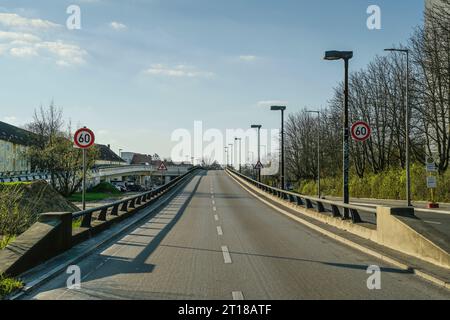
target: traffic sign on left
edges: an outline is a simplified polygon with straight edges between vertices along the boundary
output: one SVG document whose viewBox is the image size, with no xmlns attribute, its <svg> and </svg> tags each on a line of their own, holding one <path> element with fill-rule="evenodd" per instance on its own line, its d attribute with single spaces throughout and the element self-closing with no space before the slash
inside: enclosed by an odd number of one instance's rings
<svg viewBox="0 0 450 320">
<path fill-rule="evenodd" d="M 85 127 L 76 131 L 74 135 L 74 143 L 76 147 L 83 149 L 87 149 L 93 146 L 95 141 L 95 136 L 92 130 L 89 129 Z"/>
</svg>

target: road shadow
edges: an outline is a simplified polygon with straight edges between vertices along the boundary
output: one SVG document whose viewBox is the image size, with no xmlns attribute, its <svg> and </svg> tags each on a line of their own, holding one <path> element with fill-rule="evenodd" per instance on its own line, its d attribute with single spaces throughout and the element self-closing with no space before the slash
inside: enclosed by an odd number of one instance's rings
<svg viewBox="0 0 450 320">
<path fill-rule="evenodd" d="M 139 226 L 136 227 L 132 232 L 128 233 L 119 239 L 113 242 L 109 245 L 107 250 L 114 246 L 127 247 L 133 247 L 137 249 L 145 247 L 136 257 L 132 258 L 118 257 L 113 254 L 107 255 L 100 253 L 94 254 L 93 258 L 103 263 L 100 267 L 85 276 L 82 282 L 93 281 L 121 274 L 136 274 L 149 273 L 153 272 L 155 266 L 145 262 L 158 247 L 163 240 L 180 219 L 192 200 L 203 178 L 206 174 L 201 172 L 196 176 L 200 176 L 195 185 L 192 192 L 184 191 L 176 193 L 168 204 L 160 209 Z M 174 217 L 162 228 L 153 228 L 144 226 L 153 220 L 157 220 L 159 214 L 167 208 L 175 199 L 184 194 L 189 194 L 180 208 L 176 210 Z M 127 235 L 135 237 L 148 237 L 153 239 L 148 243 L 141 243 L 134 241 L 123 240 Z M 140 229 L 155 230 L 156 235 L 146 235 L 135 233 Z"/>
<path fill-rule="evenodd" d="M 268 258 L 272 259 L 293 261 L 302 262 L 314 263 L 340 268 L 360 270 L 367 270 L 370 265 L 358 264 L 349 264 L 333 262 L 315 260 L 292 257 L 279 256 L 262 254 L 245 252 L 233 251 L 228 252 L 232 255 L 250 256 Z M 223 254 L 221 250 L 215 250 L 203 248 L 187 247 L 183 246 L 167 245 L 163 245 L 163 247 L 175 248 L 179 249 L 194 250 L 211 252 Z M 382 272 L 402 274 L 409 274 L 412 272 L 408 270 L 386 267 L 379 267 Z"/>
</svg>

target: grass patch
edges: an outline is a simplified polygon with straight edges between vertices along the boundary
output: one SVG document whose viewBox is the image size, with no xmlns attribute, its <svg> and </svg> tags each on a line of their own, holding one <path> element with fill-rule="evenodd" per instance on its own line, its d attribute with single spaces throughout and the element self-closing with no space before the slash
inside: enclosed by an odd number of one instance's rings
<svg viewBox="0 0 450 320">
<path fill-rule="evenodd" d="M 96 201 L 100 201 L 105 199 L 114 198 L 120 197 L 121 194 L 115 194 L 100 192 L 87 192 L 86 195 L 86 201 L 89 202 Z M 80 193 L 76 193 L 67 198 L 67 199 L 72 202 L 81 202 L 82 200 L 82 194 Z"/>
<path fill-rule="evenodd" d="M 6 296 L 23 287 L 23 283 L 17 279 L 5 277 L 4 275 L 0 274 L 0 299 L 2 299 Z"/>
<path fill-rule="evenodd" d="M 82 219 L 83 218 L 78 218 L 80 219 L 72 220 L 72 229 L 76 229 L 81 227 Z"/>
<path fill-rule="evenodd" d="M 1 183 L 0 183 L 1 185 L 6 186 L 12 186 L 25 185 L 29 185 L 33 183 L 31 182 L 3 182 Z"/>
<path fill-rule="evenodd" d="M 4 249 L 8 244 L 13 242 L 14 241 L 16 237 L 15 236 L 11 237 L 4 237 L 0 236 L 0 250 Z"/>
</svg>

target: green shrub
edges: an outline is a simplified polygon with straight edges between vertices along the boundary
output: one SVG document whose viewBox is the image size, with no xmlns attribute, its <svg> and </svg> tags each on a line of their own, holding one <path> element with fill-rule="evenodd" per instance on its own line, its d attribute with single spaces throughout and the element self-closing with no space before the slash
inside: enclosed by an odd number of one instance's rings
<svg viewBox="0 0 450 320">
<path fill-rule="evenodd" d="M 88 192 L 93 193 L 103 193 L 118 194 L 121 192 L 115 188 L 111 183 L 105 182 L 101 182 L 101 183 L 94 187 L 87 190 Z"/>
<path fill-rule="evenodd" d="M 350 175 L 349 186 L 351 197 L 360 198 L 392 199 L 397 200 L 406 199 L 406 174 L 404 169 L 398 168 L 392 168 L 379 174 L 367 173 L 364 178 L 360 178 L 353 173 Z M 411 167 L 411 191 L 413 200 L 431 201 L 430 191 L 427 187 L 426 180 L 427 174 L 425 168 L 419 164 L 413 164 Z M 342 176 L 337 177 L 329 177 L 321 179 L 322 194 L 326 196 L 333 196 L 338 197 L 342 196 Z M 438 177 L 438 187 L 435 191 L 435 201 L 440 202 L 450 202 L 450 170 Z M 317 195 L 317 185 L 316 181 L 306 180 L 299 183 L 298 192 L 307 195 Z"/>
<path fill-rule="evenodd" d="M 0 299 L 2 299 L 6 296 L 21 288 L 22 288 L 23 284 L 22 282 L 16 279 L 5 277 L 4 275 L 0 274 Z"/>
</svg>

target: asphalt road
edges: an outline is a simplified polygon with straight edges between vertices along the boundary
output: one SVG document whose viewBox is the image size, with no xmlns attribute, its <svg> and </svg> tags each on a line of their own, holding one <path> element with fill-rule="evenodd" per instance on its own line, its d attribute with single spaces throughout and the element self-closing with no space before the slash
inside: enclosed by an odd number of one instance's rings
<svg viewBox="0 0 450 320">
<path fill-rule="evenodd" d="M 79 262 L 82 278 L 81 289 L 66 289 L 67 274 L 61 274 L 26 298 L 31 299 L 250 299 L 450 299 L 450 293 L 419 278 L 331 240 L 280 214 L 251 196 L 222 171 L 212 171 L 197 176 L 160 212 L 129 233 L 110 243 Z M 369 290 L 366 283 L 369 276 L 366 271 L 371 264 L 381 267 L 381 290 Z"/>
</svg>

